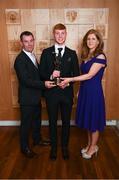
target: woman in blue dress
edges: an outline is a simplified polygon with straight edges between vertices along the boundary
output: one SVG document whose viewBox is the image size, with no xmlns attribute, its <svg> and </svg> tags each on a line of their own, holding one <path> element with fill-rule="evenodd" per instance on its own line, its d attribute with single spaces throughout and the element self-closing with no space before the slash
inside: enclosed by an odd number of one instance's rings
<svg viewBox="0 0 119 180">
<path fill-rule="evenodd" d="M 76 116 L 76 123 L 78 127 L 82 128 L 87 130 L 88 137 L 88 141 L 86 147 L 81 150 L 82 156 L 82 157 L 86 159 L 91 159 L 92 155 L 97 154 L 99 148 L 97 144 L 99 137 L 99 132 L 103 131 L 106 124 L 105 109 L 105 103 L 103 91 L 101 82 L 106 65 L 107 67 L 106 57 L 103 51 L 104 43 L 101 34 L 97 31 L 93 29 L 90 29 L 86 34 L 83 39 L 81 53 L 81 58 L 82 62 L 80 67 L 81 69 L 81 75 L 76 77 L 68 78 L 63 78 L 62 85 L 66 84 L 70 82 L 81 81 L 80 86 L 80 88 L 78 98 Z"/>
</svg>

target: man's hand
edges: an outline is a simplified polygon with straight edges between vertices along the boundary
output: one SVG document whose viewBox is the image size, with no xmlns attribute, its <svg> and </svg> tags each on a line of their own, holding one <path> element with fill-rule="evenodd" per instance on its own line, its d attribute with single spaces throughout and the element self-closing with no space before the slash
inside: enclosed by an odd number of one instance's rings
<svg viewBox="0 0 119 180">
<path fill-rule="evenodd" d="M 55 87 L 56 85 L 55 86 L 54 82 L 50 81 L 45 81 L 45 87 L 50 89 L 51 88 Z"/>
<path fill-rule="evenodd" d="M 53 78 L 60 77 L 60 71 L 56 70 L 54 70 L 52 74 L 52 76 Z"/>
</svg>

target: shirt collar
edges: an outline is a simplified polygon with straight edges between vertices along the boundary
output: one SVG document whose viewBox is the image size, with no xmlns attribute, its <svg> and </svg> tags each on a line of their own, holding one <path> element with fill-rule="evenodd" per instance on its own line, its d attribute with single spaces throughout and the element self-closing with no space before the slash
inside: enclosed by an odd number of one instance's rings
<svg viewBox="0 0 119 180">
<path fill-rule="evenodd" d="M 62 48 L 63 48 L 63 51 L 65 49 L 65 45 L 59 45 L 55 43 L 55 49 Z"/>
<path fill-rule="evenodd" d="M 31 56 L 32 52 L 29 52 L 23 49 L 23 53 L 24 52 L 29 56 Z"/>
<path fill-rule="evenodd" d="M 62 53 L 62 57 L 63 56 L 65 49 L 65 45 L 63 44 L 64 45 L 60 45 L 56 43 L 55 43 L 54 47 L 55 45 L 55 53 L 56 53 L 60 52 L 58 50 L 58 48 L 62 48 L 61 55 Z"/>
</svg>

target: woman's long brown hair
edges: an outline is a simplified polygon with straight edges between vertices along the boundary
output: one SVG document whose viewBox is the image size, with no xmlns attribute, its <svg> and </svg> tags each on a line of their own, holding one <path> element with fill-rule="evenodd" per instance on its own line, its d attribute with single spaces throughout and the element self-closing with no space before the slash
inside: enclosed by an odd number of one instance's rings
<svg viewBox="0 0 119 180">
<path fill-rule="evenodd" d="M 99 31 L 98 31 L 94 29 L 90 29 L 85 35 L 83 39 L 81 50 L 81 60 L 88 60 L 92 57 L 94 57 L 100 54 L 104 54 L 105 57 L 104 51 L 103 53 L 104 43 L 102 37 Z M 99 42 L 99 43 L 96 49 L 94 49 L 96 50 L 91 53 L 93 54 L 89 54 L 89 50 L 90 50 L 87 45 L 87 39 L 89 35 L 90 34 L 94 34 L 98 40 Z"/>
</svg>

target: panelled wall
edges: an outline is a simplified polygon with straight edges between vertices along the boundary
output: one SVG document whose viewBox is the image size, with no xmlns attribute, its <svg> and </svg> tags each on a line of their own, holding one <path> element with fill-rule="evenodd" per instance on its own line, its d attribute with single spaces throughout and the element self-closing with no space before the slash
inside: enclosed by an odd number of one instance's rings
<svg viewBox="0 0 119 180">
<path fill-rule="evenodd" d="M 8 50 L 8 54 L 10 66 L 10 75 L 12 94 L 11 93 L 12 99 L 12 104 L 13 108 L 18 108 L 19 104 L 18 103 L 18 82 L 14 68 L 14 61 L 19 52 L 20 52 L 21 48 L 19 40 L 19 36 L 22 31 L 27 30 L 31 31 L 34 35 L 36 40 L 34 51 L 37 57 L 37 60 L 40 61 L 40 57 L 42 52 L 44 48 L 51 46 L 54 42 L 52 31 L 53 27 L 56 23 L 60 22 L 65 24 L 67 28 L 67 34 L 66 45 L 71 48 L 75 50 L 76 50 L 78 56 L 80 53 L 80 48 L 83 36 L 90 29 L 94 28 L 100 31 L 104 40 L 105 44 L 105 52 L 107 53 L 108 28 L 108 23 L 109 9 L 107 8 L 72 8 L 74 9 L 66 8 L 55 9 L 49 8 L 51 9 L 5 9 L 6 23 L 7 28 Z M 77 90 L 79 87 L 78 82 L 75 86 L 74 107 L 76 107 L 77 99 Z M 106 75 L 105 75 L 103 79 L 103 86 L 104 92 L 105 94 Z M 80 63 L 80 57 L 79 59 L 79 65 Z"/>
<path fill-rule="evenodd" d="M 67 45 L 72 48 L 76 50 L 78 55 L 80 47 L 80 40 L 87 30 L 91 28 L 99 29 L 102 33 L 105 44 L 105 48 L 108 59 L 108 67 L 105 74 L 103 81 L 103 86 L 105 94 L 106 101 L 107 119 L 119 119 L 119 82 L 118 78 L 119 70 L 119 55 L 118 46 L 119 42 L 118 33 L 119 24 L 118 20 L 119 14 L 119 4 L 118 0 L 60 0 L 62 1 L 54 0 L 0 0 L 0 53 L 1 57 L 0 62 L 0 92 L 1 96 L 0 101 L 0 120 L 15 120 L 19 119 L 19 107 L 17 103 L 17 80 L 13 68 L 13 63 L 16 56 L 20 49 L 19 42 L 18 43 L 19 34 L 27 27 L 31 31 L 35 33 L 36 39 L 36 43 L 35 52 L 39 58 L 43 48 L 51 45 L 53 41 L 51 33 L 51 29 L 54 24 L 60 21 L 63 23 L 65 23 L 68 29 L 69 36 L 67 38 Z M 43 119 L 48 119 L 47 114 L 45 106 L 44 99 L 42 100 L 43 108 Z M 77 96 L 75 95 L 74 104 L 72 115 L 72 119 L 74 118 Z M 79 84 L 77 82 L 75 85 L 75 93 L 76 95 L 78 88 Z M 86 23 L 86 16 L 89 16 L 89 22 Z M 77 35 L 73 36 L 73 32 L 77 32 Z M 50 12 L 50 16 L 47 14 Z M 87 26 L 83 26 L 84 23 Z M 71 38 L 75 36 L 75 39 Z M 29 13 L 31 18 L 29 18 Z"/>
</svg>

